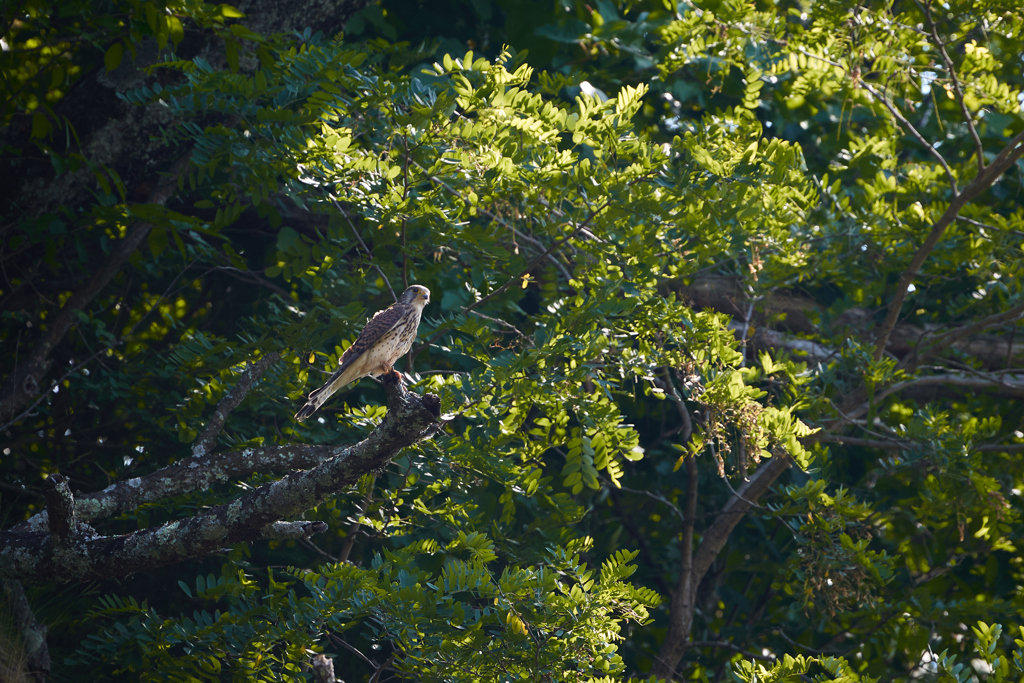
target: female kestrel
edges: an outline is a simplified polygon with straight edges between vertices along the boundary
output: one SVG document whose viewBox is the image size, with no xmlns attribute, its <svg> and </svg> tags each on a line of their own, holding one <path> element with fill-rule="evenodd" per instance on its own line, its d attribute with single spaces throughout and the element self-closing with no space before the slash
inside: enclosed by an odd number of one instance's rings
<svg viewBox="0 0 1024 683">
<path fill-rule="evenodd" d="M 294 417 L 299 421 L 305 420 L 324 404 L 331 395 L 344 386 L 366 376 L 376 377 L 383 374 L 392 372 L 394 363 L 410 349 L 416 336 L 423 308 L 429 303 L 430 293 L 426 287 L 414 285 L 408 288 L 392 306 L 375 314 L 362 331 L 353 345 L 343 353 L 338 369 L 323 386 L 308 395 L 308 401 Z"/>
</svg>

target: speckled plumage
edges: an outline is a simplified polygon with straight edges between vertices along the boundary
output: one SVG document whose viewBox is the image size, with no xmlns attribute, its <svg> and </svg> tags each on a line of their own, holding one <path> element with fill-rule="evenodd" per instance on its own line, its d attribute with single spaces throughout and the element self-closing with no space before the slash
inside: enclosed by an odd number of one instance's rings
<svg viewBox="0 0 1024 683">
<path fill-rule="evenodd" d="M 307 402 L 294 417 L 299 422 L 309 417 L 338 390 L 348 384 L 366 376 L 375 377 L 392 371 L 394 363 L 410 349 L 415 339 L 423 308 L 429 303 L 430 292 L 427 288 L 414 284 L 406 290 L 394 305 L 376 314 L 367 324 L 355 342 L 341 357 L 339 368 L 322 387 L 310 393 Z"/>
</svg>

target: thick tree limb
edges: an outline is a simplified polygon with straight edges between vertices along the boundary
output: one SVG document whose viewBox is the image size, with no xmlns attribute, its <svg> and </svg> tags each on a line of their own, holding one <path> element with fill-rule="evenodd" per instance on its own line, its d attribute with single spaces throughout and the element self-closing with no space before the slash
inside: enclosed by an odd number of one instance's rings
<svg viewBox="0 0 1024 683">
<path fill-rule="evenodd" d="M 712 524 L 704 533 L 694 558 L 694 586 L 698 585 L 724 546 L 731 532 L 758 499 L 767 491 L 777 478 L 791 466 L 792 462 L 788 455 L 776 455 L 762 462 L 752 475 L 730 498 L 720 511 Z"/>
<path fill-rule="evenodd" d="M 336 683 L 337 680 L 335 676 L 332 659 L 329 658 L 322 654 L 318 654 L 313 658 L 312 667 L 313 679 L 314 683 Z"/>
<path fill-rule="evenodd" d="M 748 341 L 753 348 L 784 349 L 803 357 L 810 362 L 825 362 L 837 356 L 839 351 L 817 341 L 797 336 L 830 334 L 834 337 L 850 336 L 868 338 L 873 313 L 863 308 L 850 308 L 832 323 L 830 329 L 823 330 L 812 322 L 809 314 L 815 311 L 821 312 L 821 306 L 811 298 L 784 293 L 772 293 L 757 303 L 751 323 L 756 331 Z M 901 322 L 892 331 L 886 351 L 902 357 L 919 350 L 930 355 L 949 348 L 976 358 L 989 368 L 1003 368 L 1008 360 L 1024 356 L 1024 342 L 1007 343 L 1005 337 L 983 332 L 1014 321 L 1020 306 L 1006 312 L 988 317 L 978 322 L 948 330 L 937 325 L 920 326 Z M 737 277 L 701 276 L 685 286 L 678 282 L 667 283 L 667 290 L 674 291 L 694 309 L 711 308 L 738 318 L 745 315 L 746 296 Z M 924 345 L 942 343 L 942 349 L 924 351 Z M 733 322 L 730 327 L 739 336 L 743 323 Z"/>
<path fill-rule="evenodd" d="M 353 485 L 366 473 L 378 471 L 404 448 L 431 437 L 439 429 L 440 401 L 434 394 L 422 396 L 405 391 L 393 374 L 384 382 L 390 409 L 381 424 L 364 440 L 308 471 L 295 472 L 284 478 L 260 487 L 227 504 L 212 508 L 197 516 L 122 536 L 76 538 L 71 547 L 59 553 L 50 535 L 37 532 L 0 532 L 0 577 L 49 581 L 77 581 L 127 576 L 135 572 L 202 556 L 226 546 L 265 538 L 268 526 L 284 518 L 300 514 L 344 488 Z"/>
<path fill-rule="evenodd" d="M 152 228 L 151 223 L 137 223 L 116 246 L 107 260 L 95 273 L 88 283 L 69 298 L 62 308 L 53 315 L 44 334 L 32 345 L 32 349 L 24 361 L 17 366 L 0 388 L 0 422 L 6 422 L 15 417 L 19 410 L 40 394 L 44 376 L 52 364 L 52 352 L 76 321 L 78 312 L 91 302 L 120 270 L 130 257 L 143 242 Z M 149 203 L 163 206 L 176 189 L 178 176 L 187 166 L 187 155 L 176 163 L 171 172 L 162 178 L 149 198 Z"/>
<path fill-rule="evenodd" d="M 685 510 L 682 515 L 681 537 L 679 542 L 680 566 L 676 587 L 671 596 L 669 628 L 651 673 L 656 677 L 668 679 L 672 677 L 676 666 L 689 646 L 694 611 L 695 585 L 693 567 L 693 546 L 697 507 L 699 473 L 695 458 L 691 453 L 684 461 L 687 473 L 687 488 Z M 662 371 L 665 390 L 676 406 L 682 425 L 683 434 L 682 444 L 688 444 L 692 436 L 692 421 L 688 411 L 671 378 L 670 370 L 666 367 Z"/>
<path fill-rule="evenodd" d="M 922 376 L 896 383 L 876 392 L 873 402 L 877 405 L 890 395 L 909 389 L 926 386 L 952 386 L 975 390 L 992 390 L 1000 395 L 1015 398 L 1024 398 L 1024 376 L 1001 374 L 997 375 L 981 373 L 976 374 L 951 373 Z M 848 410 L 843 410 L 844 416 L 841 424 L 860 417 L 868 413 L 871 404 L 865 403 Z M 832 425 L 833 429 L 838 425 Z"/>
<path fill-rule="evenodd" d="M 689 645 L 688 641 L 692 622 L 693 595 L 714 560 L 724 547 L 732 531 L 742 518 L 783 472 L 791 466 L 791 459 L 786 455 L 777 455 L 762 462 L 755 472 L 730 498 L 716 516 L 715 520 L 702 536 L 700 544 L 693 556 L 687 581 L 689 588 L 690 624 L 685 627 L 685 640 L 681 644 L 673 634 L 677 614 L 681 617 L 686 617 L 686 612 L 676 611 L 677 596 L 673 595 L 672 612 L 672 623 L 652 671 L 653 675 L 661 679 L 672 680 L 679 662 Z M 676 628 L 676 633 L 682 633 L 683 629 Z M 681 609 L 685 603 L 679 600 Z M 684 585 L 680 576 L 680 586 Z"/>
<path fill-rule="evenodd" d="M 833 443 L 841 445 L 853 445 L 888 450 L 907 450 L 928 448 L 932 444 L 916 441 L 892 439 L 894 440 L 870 439 L 818 432 L 805 439 L 822 442 Z M 1024 443 L 999 444 L 995 443 L 988 444 L 976 444 L 971 446 L 970 450 L 978 452 L 1017 452 L 1024 451 Z"/>
<path fill-rule="evenodd" d="M 839 356 L 840 352 L 813 341 L 785 334 L 774 330 L 760 329 L 751 341 L 753 347 L 767 347 L 777 349 L 784 349 L 794 353 L 812 363 L 826 362 Z M 734 328 L 731 323 L 730 328 Z"/>
<path fill-rule="evenodd" d="M 210 488 L 214 484 L 253 474 L 285 474 L 298 469 L 310 469 L 329 459 L 345 454 L 349 446 L 340 446 L 295 444 L 262 448 L 251 448 L 227 453 L 187 458 L 151 474 L 116 483 L 99 492 L 81 495 L 76 500 L 76 515 L 81 522 L 105 519 L 136 509 L 140 505 Z M 24 532 L 46 530 L 47 516 L 44 512 L 12 527 L 8 531 Z"/>
<path fill-rule="evenodd" d="M 676 667 L 688 648 L 693 619 L 695 599 L 695 587 L 700 581 L 694 581 L 693 546 L 698 486 L 698 470 L 694 456 L 690 455 L 685 462 L 688 477 L 687 481 L 686 508 L 679 547 L 681 559 L 678 581 L 671 600 L 669 617 L 670 621 L 669 628 L 651 673 L 655 677 L 670 680 L 673 676 Z"/>
<path fill-rule="evenodd" d="M 275 351 L 264 356 L 254 364 L 250 363 L 238 382 L 231 390 L 218 404 L 202 433 L 194 441 L 192 451 L 194 456 L 200 457 L 212 451 L 228 415 L 237 407 L 270 365 L 274 364 L 280 359 L 280 355 Z"/>
<path fill-rule="evenodd" d="M 1019 320 L 1024 314 L 1024 303 L 1003 312 L 984 318 L 974 323 L 948 332 L 932 340 L 927 346 L 923 353 L 919 354 L 919 358 L 937 353 L 956 344 L 977 332 L 1009 322 Z"/>
</svg>

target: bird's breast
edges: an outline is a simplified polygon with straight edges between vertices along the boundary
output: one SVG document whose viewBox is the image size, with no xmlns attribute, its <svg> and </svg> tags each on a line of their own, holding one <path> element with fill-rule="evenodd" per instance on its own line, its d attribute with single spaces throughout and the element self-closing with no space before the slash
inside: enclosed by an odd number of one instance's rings
<svg viewBox="0 0 1024 683">
<path fill-rule="evenodd" d="M 382 337 L 375 345 L 380 348 L 384 357 L 389 365 L 408 352 L 416 336 L 419 321 L 418 316 L 408 315 Z"/>
</svg>

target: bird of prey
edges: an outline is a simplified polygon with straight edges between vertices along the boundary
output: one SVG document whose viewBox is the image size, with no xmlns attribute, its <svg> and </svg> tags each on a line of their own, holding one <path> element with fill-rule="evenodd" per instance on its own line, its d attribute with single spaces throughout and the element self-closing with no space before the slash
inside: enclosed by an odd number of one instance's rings
<svg viewBox="0 0 1024 683">
<path fill-rule="evenodd" d="M 305 420 L 324 404 L 331 395 L 344 386 L 366 376 L 376 377 L 383 374 L 392 372 L 394 363 L 410 349 L 416 336 L 423 308 L 429 303 L 430 293 L 426 287 L 415 285 L 408 288 L 391 307 L 377 313 L 368 322 L 354 343 L 342 355 L 339 368 L 322 387 L 310 393 L 306 404 L 294 415 L 297 421 Z"/>
</svg>

